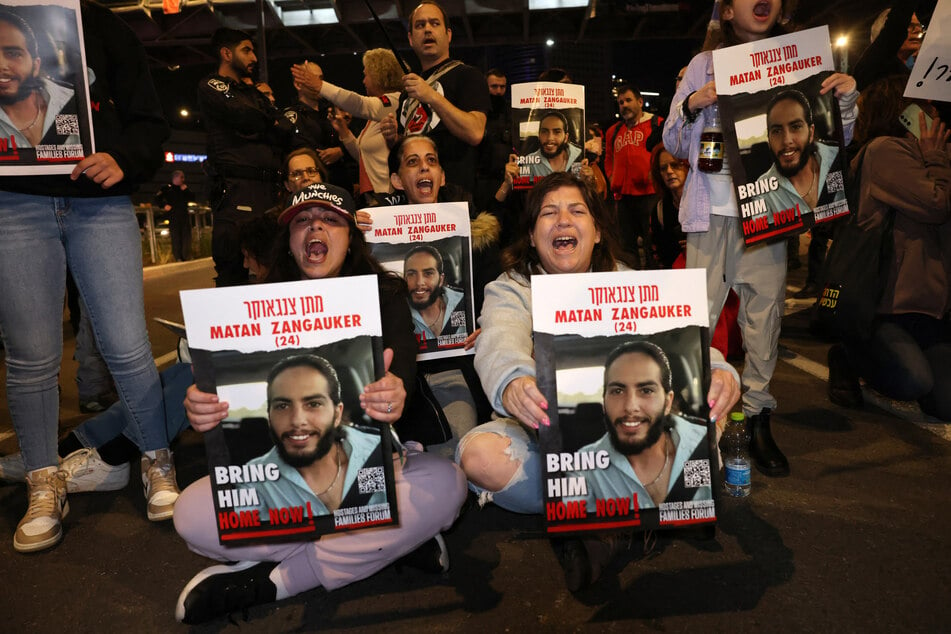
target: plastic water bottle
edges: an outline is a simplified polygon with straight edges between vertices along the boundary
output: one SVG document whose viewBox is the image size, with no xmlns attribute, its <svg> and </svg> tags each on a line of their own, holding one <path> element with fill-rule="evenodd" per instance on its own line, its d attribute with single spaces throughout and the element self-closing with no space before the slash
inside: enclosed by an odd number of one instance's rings
<svg viewBox="0 0 951 634">
<path fill-rule="evenodd" d="M 734 497 L 745 497 L 750 494 L 751 486 L 751 462 L 749 454 L 749 448 L 750 436 L 746 427 L 744 414 L 740 412 L 730 413 L 730 418 L 724 433 L 726 448 L 724 455 L 725 488 L 727 493 Z"/>
<path fill-rule="evenodd" d="M 724 142 L 718 105 L 715 103 L 709 106 L 711 113 L 710 119 L 703 129 L 700 139 L 700 151 L 698 161 L 698 170 L 708 173 L 720 173 L 724 166 Z"/>
</svg>

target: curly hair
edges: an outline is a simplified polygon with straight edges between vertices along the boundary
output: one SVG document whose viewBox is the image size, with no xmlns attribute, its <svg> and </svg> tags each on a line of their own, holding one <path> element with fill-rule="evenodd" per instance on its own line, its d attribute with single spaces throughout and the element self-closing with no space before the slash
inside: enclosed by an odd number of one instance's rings
<svg viewBox="0 0 951 634">
<path fill-rule="evenodd" d="M 906 132 L 899 120 L 899 114 L 913 101 L 903 96 L 907 80 L 904 76 L 891 76 L 876 81 L 863 90 L 858 101 L 859 112 L 855 125 L 853 139 L 856 147 L 861 147 L 878 136 L 889 136 L 904 137 Z"/>
<path fill-rule="evenodd" d="M 362 58 L 366 71 L 383 93 L 398 92 L 402 90 L 402 80 L 403 72 L 394 53 L 387 48 L 377 48 L 366 51 Z"/>
</svg>

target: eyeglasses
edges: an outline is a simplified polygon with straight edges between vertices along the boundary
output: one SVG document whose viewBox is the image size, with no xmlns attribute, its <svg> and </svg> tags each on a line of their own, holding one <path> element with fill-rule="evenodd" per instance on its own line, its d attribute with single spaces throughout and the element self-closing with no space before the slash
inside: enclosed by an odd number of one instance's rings
<svg viewBox="0 0 951 634">
<path fill-rule="evenodd" d="M 920 35 L 922 38 L 926 32 L 926 28 L 923 24 L 917 23 L 912 23 L 907 27 L 907 31 L 909 35 Z"/>
<path fill-rule="evenodd" d="M 298 181 L 302 179 L 306 176 L 311 177 L 315 177 L 319 174 L 319 170 L 315 167 L 310 167 L 299 170 L 296 170 L 289 173 L 289 178 L 294 181 Z"/>
</svg>

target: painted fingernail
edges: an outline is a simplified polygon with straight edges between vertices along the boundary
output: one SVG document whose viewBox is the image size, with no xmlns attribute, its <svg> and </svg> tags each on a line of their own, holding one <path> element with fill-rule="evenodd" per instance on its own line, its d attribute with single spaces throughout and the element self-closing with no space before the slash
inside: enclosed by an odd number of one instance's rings
<svg viewBox="0 0 951 634">
<path fill-rule="evenodd" d="M 542 424 L 546 426 L 550 426 L 550 420 L 547 418 L 549 417 L 546 417 L 541 420 Z"/>
<path fill-rule="evenodd" d="M 710 420 L 710 421 L 714 423 L 717 421 L 718 417 L 715 415 L 711 415 Z"/>
</svg>

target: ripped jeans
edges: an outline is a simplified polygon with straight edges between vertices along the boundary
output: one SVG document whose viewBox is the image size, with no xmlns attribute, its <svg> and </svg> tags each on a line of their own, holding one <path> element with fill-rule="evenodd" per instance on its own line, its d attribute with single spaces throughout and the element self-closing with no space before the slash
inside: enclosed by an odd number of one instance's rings
<svg viewBox="0 0 951 634">
<path fill-rule="evenodd" d="M 537 440 L 516 420 L 509 418 L 500 418 L 476 427 L 467 433 L 461 440 L 456 450 L 455 459 L 458 464 L 470 440 L 480 434 L 493 433 L 510 440 L 510 444 L 505 450 L 507 459 L 521 462 L 520 467 L 506 485 L 500 491 L 489 491 L 469 481 L 468 488 L 478 494 L 480 506 L 490 502 L 512 512 L 527 514 L 541 514 L 543 510 L 542 469 L 540 451 Z"/>
</svg>

